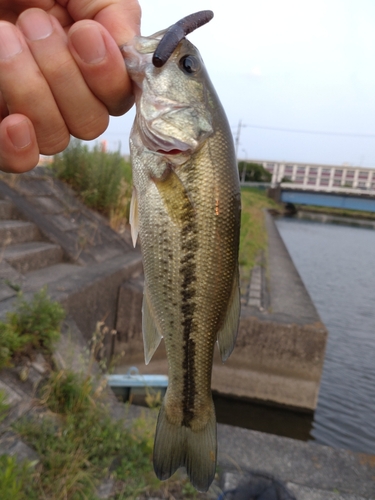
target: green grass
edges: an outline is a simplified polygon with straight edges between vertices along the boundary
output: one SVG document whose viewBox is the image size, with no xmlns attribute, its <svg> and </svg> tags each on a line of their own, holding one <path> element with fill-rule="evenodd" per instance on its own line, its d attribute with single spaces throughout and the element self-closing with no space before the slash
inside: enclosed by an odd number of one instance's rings
<svg viewBox="0 0 375 500">
<path fill-rule="evenodd" d="M 117 420 L 112 419 L 98 386 L 98 380 L 92 376 L 74 373 L 66 370 L 52 372 L 50 378 L 41 390 L 41 404 L 50 411 L 42 418 L 25 418 L 17 422 L 12 428 L 39 454 L 40 462 L 36 468 L 29 471 L 28 499 L 35 500 L 42 498 L 54 500 L 97 500 L 96 489 L 103 479 L 110 478 L 114 480 L 116 485 L 116 493 L 114 498 L 118 500 L 144 498 L 160 493 L 164 498 L 202 498 L 187 480 L 177 473 L 171 480 L 162 483 L 155 476 L 152 464 L 152 454 L 156 416 L 156 412 L 141 417 L 129 423 L 126 418 L 126 409 L 124 409 L 124 418 Z"/>
<path fill-rule="evenodd" d="M 33 299 L 29 302 L 25 300 L 19 295 L 15 310 L 7 314 L 7 318 L 5 322 L 0 322 L 0 369 L 11 364 L 14 358 L 23 354 L 29 354 L 34 351 L 41 351 L 45 353 L 51 353 L 53 348 L 54 343 L 58 340 L 60 334 L 59 331 L 60 324 L 65 315 L 63 308 L 57 303 L 50 300 L 47 296 L 46 290 L 44 289 L 34 295 Z"/>
<path fill-rule="evenodd" d="M 135 423 L 129 431 L 124 420 L 113 421 L 110 416 L 107 408 L 98 395 L 95 379 L 91 377 L 80 375 L 67 371 L 53 372 L 42 392 L 44 396 L 43 402 L 51 412 L 51 417 L 42 419 L 36 418 L 31 421 L 26 419 L 16 424 L 15 429 L 29 445 L 35 449 L 42 459 L 34 474 L 35 498 L 50 498 L 54 500 L 79 500 L 87 498 L 94 499 L 96 488 L 102 478 L 110 477 L 118 482 L 117 498 L 133 498 L 156 482 L 151 465 L 152 441 L 150 437 L 152 430 L 142 429 Z"/>
<path fill-rule="evenodd" d="M 120 151 L 114 152 L 104 152 L 98 144 L 92 150 L 80 140 L 72 139 L 70 144 L 66 150 L 55 156 L 51 168 L 57 177 L 71 186 L 78 194 L 82 200 L 88 207 L 96 210 L 109 217 L 112 225 L 116 227 L 128 219 L 129 208 L 131 193 L 131 165 L 121 156 Z"/>
<path fill-rule="evenodd" d="M 30 496 L 30 480 L 32 479 L 34 463 L 25 461 L 21 463 L 17 462 L 15 457 L 6 455 L 0 455 L 0 490 L 1 500 L 38 500 L 37 497 Z"/>
<path fill-rule="evenodd" d="M 255 264 L 261 252 L 266 250 L 267 244 L 267 235 L 264 218 L 264 210 L 267 208 L 273 208 L 278 209 L 279 207 L 275 202 L 267 197 L 265 192 L 255 188 L 242 188 L 241 193 L 242 208 L 241 219 L 240 247 L 239 252 L 239 262 L 242 273 L 247 274 Z"/>
<path fill-rule="evenodd" d="M 14 423 L 10 429 L 38 453 L 39 461 L 18 463 L 12 456 L 0 455 L 0 500 L 98 500 L 96 492 L 99 484 L 109 477 L 115 484 L 115 500 L 133 499 L 147 495 L 151 491 L 162 491 L 165 496 L 170 490 L 181 494 L 176 498 L 198 498 L 195 493 L 190 491 L 187 481 L 179 476 L 162 484 L 155 476 L 152 464 L 152 454 L 156 416 L 156 410 L 149 415 L 129 422 L 125 406 L 123 419 L 115 420 L 111 417 L 104 389 L 106 380 L 99 375 L 94 377 L 91 371 L 97 350 L 94 344 L 100 344 L 104 338 L 95 331 L 87 362 L 82 362 L 85 372 L 77 373 L 65 369 L 55 370 L 51 367 L 49 374 L 38 388 L 33 411 Z M 60 333 L 59 326 L 64 313 L 59 304 L 50 301 L 44 290 L 34 296 L 33 300 L 27 302 L 20 297 L 16 310 L 8 315 L 7 322 L 1 323 L 0 348 L 4 355 L 0 369 L 17 362 L 19 356 L 32 358 L 37 351 L 49 354 Z M 4 422 L 9 410 L 5 392 L 0 391 L 0 422 Z"/>
<path fill-rule="evenodd" d="M 262 263 L 262 254 L 267 258 L 267 231 L 265 225 L 265 217 L 264 210 L 268 208 L 279 210 L 280 208 L 278 204 L 266 196 L 266 191 L 255 188 L 241 188 L 241 200 L 242 204 L 240 241 L 239 256 L 240 278 L 241 294 L 245 295 L 249 282 L 251 269 L 258 263 Z"/>
<path fill-rule="evenodd" d="M 5 492 L 1 499 L 27 500 L 98 500 L 96 492 L 99 484 L 105 479 L 111 478 L 115 484 L 115 500 L 143 498 L 160 495 L 164 498 L 207 498 L 195 491 L 186 478 L 177 473 L 170 481 L 160 482 L 155 476 L 152 464 L 152 454 L 156 416 L 156 410 L 129 423 L 126 416 L 126 407 L 123 419 L 115 420 L 110 416 L 99 379 L 89 375 L 74 373 L 68 370 L 51 371 L 50 377 L 40 389 L 39 411 L 23 418 L 13 424 L 12 429 L 30 446 L 36 451 L 40 459 L 38 463 L 25 462 L 20 464 L 4 456 L 0 458 L 0 466 L 3 470 L 0 474 L 0 492 Z"/>
<path fill-rule="evenodd" d="M 1 390 L 0 391 L 0 423 L 5 419 L 8 413 L 10 406 L 7 402 L 7 398 L 5 392 Z"/>
</svg>

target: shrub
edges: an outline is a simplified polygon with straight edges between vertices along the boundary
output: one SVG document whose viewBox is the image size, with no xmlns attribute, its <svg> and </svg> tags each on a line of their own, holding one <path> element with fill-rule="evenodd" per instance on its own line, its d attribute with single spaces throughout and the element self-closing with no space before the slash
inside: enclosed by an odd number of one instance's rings
<svg viewBox="0 0 375 500">
<path fill-rule="evenodd" d="M 71 186 L 79 195 L 86 205 L 108 216 L 113 212 L 119 211 L 119 207 L 127 207 L 131 192 L 131 165 L 124 160 L 119 151 L 115 152 L 106 152 L 97 144 L 91 151 L 87 146 L 77 139 L 73 139 L 65 151 L 55 156 L 52 165 L 53 171 L 58 178 Z"/>
<path fill-rule="evenodd" d="M 38 497 L 28 495 L 28 485 L 32 478 L 32 469 L 35 464 L 31 462 L 25 462 L 21 464 L 18 464 L 15 457 L 6 455 L 0 455 L 0 492 L 2 500 L 30 500 Z"/>
<path fill-rule="evenodd" d="M 38 483 L 41 494 L 39 498 L 50 498 L 54 500 L 71 500 L 96 499 L 95 489 L 101 479 L 110 476 L 118 482 L 119 498 L 136 498 L 137 494 L 147 489 L 152 484 L 159 483 L 154 477 L 151 461 L 154 420 L 150 426 L 145 419 L 140 419 L 141 424 L 135 423 L 129 429 L 124 420 L 115 420 L 111 419 L 108 409 L 98 395 L 95 380 L 92 376 L 79 375 L 66 370 L 56 373 L 52 373 L 43 390 L 44 402 L 56 417 L 34 418 L 24 418 L 17 422 L 14 427 L 27 443 L 35 449 L 40 458 Z"/>
<path fill-rule="evenodd" d="M 238 164 L 239 173 L 241 181 L 252 182 L 270 182 L 272 177 L 271 173 L 264 168 L 262 164 L 255 163 L 251 162 L 241 161 Z"/>
<path fill-rule="evenodd" d="M 65 315 L 65 313 L 61 305 L 56 302 L 52 302 L 47 296 L 46 290 L 44 289 L 36 293 L 30 302 L 25 301 L 20 294 L 15 310 L 7 314 L 7 318 L 6 322 L 0 322 L 0 369 L 10 364 L 11 358 L 18 354 L 32 350 L 40 350 L 46 353 L 50 353 L 54 343 L 58 340 L 60 333 L 60 324 Z"/>
</svg>

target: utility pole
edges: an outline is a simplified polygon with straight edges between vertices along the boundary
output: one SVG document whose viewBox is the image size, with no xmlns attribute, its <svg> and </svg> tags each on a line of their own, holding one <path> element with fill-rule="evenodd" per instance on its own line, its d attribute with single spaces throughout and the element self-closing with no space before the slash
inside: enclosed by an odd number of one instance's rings
<svg viewBox="0 0 375 500">
<path fill-rule="evenodd" d="M 246 164 L 247 156 L 247 151 L 245 149 L 241 150 L 245 153 L 245 159 L 241 175 L 241 183 L 244 183 L 246 178 L 247 162 Z"/>
<path fill-rule="evenodd" d="M 238 163 L 238 151 L 240 140 L 240 136 L 242 127 L 244 127 L 247 125 L 242 124 L 242 120 L 240 119 L 238 124 L 237 133 L 235 139 L 235 153 L 237 161 Z M 241 175 L 241 182 L 243 182 L 245 181 L 246 171 L 246 162 L 244 162 L 244 166 Z"/>
<path fill-rule="evenodd" d="M 240 136 L 242 125 L 242 121 L 240 118 L 238 125 L 237 132 L 235 140 L 235 151 L 236 159 L 238 159 L 238 150 L 240 138 Z"/>
</svg>

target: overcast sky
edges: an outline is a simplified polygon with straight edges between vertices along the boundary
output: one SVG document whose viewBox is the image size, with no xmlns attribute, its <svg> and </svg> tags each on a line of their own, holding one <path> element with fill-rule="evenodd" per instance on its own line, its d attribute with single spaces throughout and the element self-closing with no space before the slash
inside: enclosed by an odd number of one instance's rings
<svg viewBox="0 0 375 500">
<path fill-rule="evenodd" d="M 369 0 L 183 0 L 140 0 L 142 11 L 142 35 L 149 35 L 172 24 L 186 15 L 199 10 L 210 9 L 214 11 L 214 19 L 188 37 L 200 50 L 211 78 L 223 104 L 235 137 L 241 120 L 238 154 L 240 158 L 310 162 L 324 164 L 348 164 L 375 168 L 375 0 Z M 123 117 L 111 119 L 110 127 L 103 135 L 110 149 L 116 149 L 121 141 L 123 153 L 128 152 L 128 138 L 134 115 L 132 111 Z M 292 132 L 287 129 L 305 132 Z"/>
</svg>

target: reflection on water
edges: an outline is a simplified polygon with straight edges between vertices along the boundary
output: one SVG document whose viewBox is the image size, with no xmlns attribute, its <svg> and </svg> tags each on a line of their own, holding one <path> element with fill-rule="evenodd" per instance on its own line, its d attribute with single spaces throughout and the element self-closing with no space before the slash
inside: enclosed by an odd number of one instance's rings
<svg viewBox="0 0 375 500">
<path fill-rule="evenodd" d="M 312 412 L 305 412 L 293 410 L 273 404 L 268 405 L 264 402 L 247 400 L 234 397 L 228 397 L 213 391 L 213 397 L 217 421 L 219 423 L 227 424 L 286 437 L 307 441 L 311 437 L 312 421 Z"/>
<path fill-rule="evenodd" d="M 318 404 L 313 423 L 312 435 L 319 443 L 375 454 L 375 230 L 349 227 L 286 218 L 277 220 L 277 227 L 329 333 L 327 348 Z"/>
</svg>

